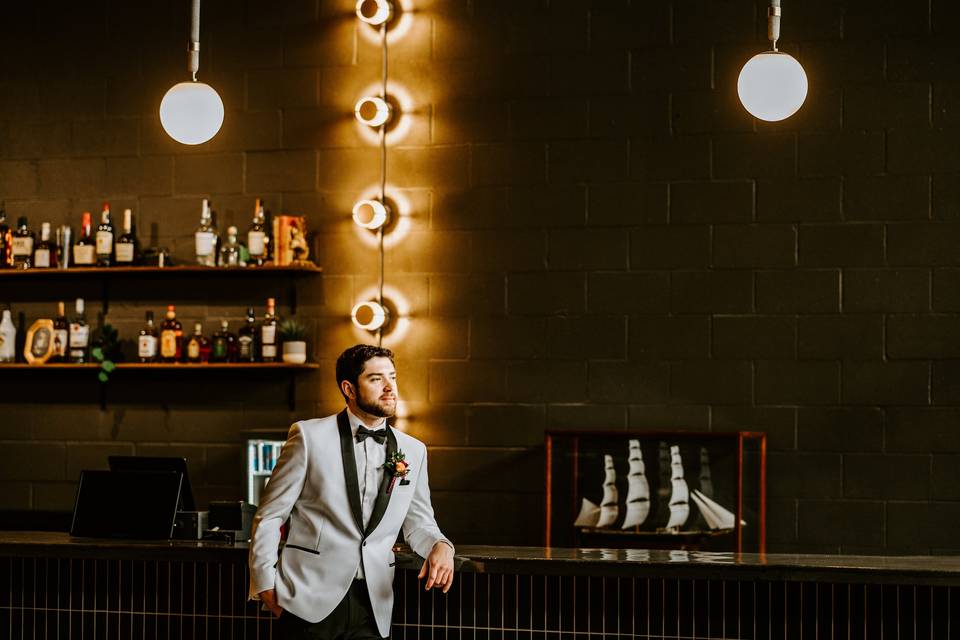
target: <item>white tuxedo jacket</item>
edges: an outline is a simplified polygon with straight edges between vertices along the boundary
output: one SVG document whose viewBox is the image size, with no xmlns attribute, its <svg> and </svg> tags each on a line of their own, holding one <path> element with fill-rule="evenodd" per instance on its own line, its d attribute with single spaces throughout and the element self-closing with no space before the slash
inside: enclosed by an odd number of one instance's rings
<svg viewBox="0 0 960 640">
<path fill-rule="evenodd" d="M 361 562 L 378 628 L 382 636 L 389 636 L 393 602 L 394 555 L 392 547 L 402 526 L 406 542 L 422 557 L 426 557 L 436 542 L 445 538 L 436 523 L 430 499 L 425 445 L 415 438 L 387 427 L 387 458 L 393 451 L 403 451 L 410 470 L 405 478 L 397 480 L 390 494 L 385 491 L 392 475 L 385 471 L 368 525 L 363 527 L 353 438 L 346 411 L 336 415 L 297 422 L 291 428 L 279 460 L 264 491 L 253 524 L 249 557 L 251 599 L 263 591 L 274 587 L 279 606 L 305 620 L 315 623 L 327 617 L 346 595 Z M 280 527 L 290 517 L 284 552 L 279 553 Z"/>
</svg>

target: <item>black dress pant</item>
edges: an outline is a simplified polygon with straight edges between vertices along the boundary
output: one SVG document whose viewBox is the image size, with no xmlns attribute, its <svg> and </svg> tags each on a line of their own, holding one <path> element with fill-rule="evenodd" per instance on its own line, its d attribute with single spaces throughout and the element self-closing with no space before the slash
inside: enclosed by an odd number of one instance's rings
<svg viewBox="0 0 960 640">
<path fill-rule="evenodd" d="M 365 582 L 361 580 L 354 580 L 343 599 L 327 617 L 317 623 L 310 623 L 285 610 L 274 623 L 275 636 L 283 640 L 365 640 L 370 639 L 381 640 Z"/>
</svg>

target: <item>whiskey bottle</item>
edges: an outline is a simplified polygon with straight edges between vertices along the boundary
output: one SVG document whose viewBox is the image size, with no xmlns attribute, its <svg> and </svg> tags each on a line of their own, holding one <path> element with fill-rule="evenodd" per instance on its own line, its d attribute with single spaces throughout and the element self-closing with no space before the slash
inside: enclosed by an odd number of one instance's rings
<svg viewBox="0 0 960 640">
<path fill-rule="evenodd" d="M 163 361 L 168 363 L 177 362 L 181 359 L 182 355 L 183 338 L 182 325 L 176 318 L 175 305 L 168 305 L 166 318 L 161 325 L 160 332 L 160 355 Z"/>
<path fill-rule="evenodd" d="M 157 330 L 154 323 L 154 315 L 153 311 L 146 311 L 146 325 L 140 330 L 138 340 L 138 355 L 141 363 L 151 363 L 156 361 L 158 346 Z"/>
<path fill-rule="evenodd" d="M 31 268 L 33 255 L 35 236 L 34 232 L 29 229 L 27 219 L 24 215 L 18 218 L 17 228 L 13 235 L 12 246 L 13 254 L 14 268 L 23 270 Z"/>
<path fill-rule="evenodd" d="M 256 200 L 253 220 L 247 233 L 247 246 L 249 254 L 249 265 L 262 266 L 267 262 L 267 235 L 265 229 L 265 220 L 263 204 L 259 197 Z"/>
<path fill-rule="evenodd" d="M 276 362 L 278 353 L 277 334 L 278 321 L 275 311 L 275 298 L 267 298 L 267 309 L 261 327 L 260 337 L 261 349 L 261 362 Z"/>
<path fill-rule="evenodd" d="M 83 298 L 77 298 L 75 303 L 76 315 L 70 322 L 69 335 L 69 361 L 75 363 L 85 363 L 88 359 L 89 337 L 90 333 L 89 326 L 86 320 L 85 311 L 85 307 Z"/>
<path fill-rule="evenodd" d="M 104 267 L 110 267 L 113 261 L 114 245 L 114 228 L 111 221 L 109 203 L 105 201 L 101 215 L 101 221 L 97 228 L 96 237 L 96 244 L 97 266 Z"/>
<path fill-rule="evenodd" d="M 0 269 L 13 268 L 13 255 L 12 251 L 13 229 L 7 224 L 6 219 L 5 203 L 0 204 Z"/>
<path fill-rule="evenodd" d="M 241 247 L 237 240 L 238 230 L 236 226 L 230 226 L 227 231 L 227 241 L 220 246 L 219 257 L 219 266 L 224 267 L 246 266 L 241 261 Z"/>
<path fill-rule="evenodd" d="M 197 264 L 212 267 L 216 266 L 218 238 L 215 224 L 213 220 L 213 216 L 208 199 L 203 200 L 200 224 L 195 233 L 195 248 Z"/>
<path fill-rule="evenodd" d="M 58 255 L 56 245 L 50 241 L 50 222 L 43 222 L 41 228 L 41 239 L 34 250 L 33 263 L 33 268 L 56 268 Z"/>
<path fill-rule="evenodd" d="M 58 314 L 54 321 L 54 354 L 50 359 L 56 362 L 65 362 L 68 360 L 67 355 L 67 349 L 69 338 L 70 326 L 65 315 L 65 303 L 61 300 L 58 304 Z"/>
<path fill-rule="evenodd" d="M 0 323 L 0 363 L 11 363 L 15 361 L 16 353 L 16 328 L 11 317 L 11 311 L 8 309 L 4 309 Z"/>
<path fill-rule="evenodd" d="M 92 221 L 90 212 L 84 212 L 82 218 L 81 229 L 76 242 L 73 248 L 74 265 L 78 267 L 89 267 L 95 265 L 95 241 L 92 235 Z"/>
<path fill-rule="evenodd" d="M 238 330 L 237 347 L 237 361 L 242 362 L 257 362 L 257 340 L 256 342 L 257 329 L 256 320 L 253 307 L 248 307 L 245 324 Z"/>
<path fill-rule="evenodd" d="M 137 257 L 137 240 L 135 235 L 132 230 L 132 213 L 131 209 L 124 209 L 123 233 L 117 240 L 115 246 L 115 256 L 116 264 L 120 266 L 131 266 L 135 264 Z"/>
<path fill-rule="evenodd" d="M 236 337 L 228 331 L 228 320 L 222 320 L 219 331 L 214 334 L 212 342 L 210 362 L 231 362 L 235 361 L 236 355 Z"/>
<path fill-rule="evenodd" d="M 186 352 L 186 362 L 193 363 L 208 362 L 210 355 L 211 347 L 209 339 L 202 335 L 202 323 L 196 322 L 194 326 L 194 332 L 190 337 L 187 343 Z"/>
</svg>

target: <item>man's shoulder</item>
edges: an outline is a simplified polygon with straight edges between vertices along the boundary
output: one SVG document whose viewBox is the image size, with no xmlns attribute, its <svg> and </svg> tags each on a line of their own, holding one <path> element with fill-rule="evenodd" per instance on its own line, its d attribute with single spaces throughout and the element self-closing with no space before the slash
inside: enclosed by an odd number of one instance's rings
<svg viewBox="0 0 960 640">
<path fill-rule="evenodd" d="M 298 421 L 291 427 L 291 431 L 295 428 L 299 430 L 305 437 L 321 437 L 338 434 L 337 417 L 337 413 L 329 416 L 319 418 L 307 419 Z"/>
<path fill-rule="evenodd" d="M 393 431 L 397 439 L 397 445 L 400 450 L 417 451 L 425 451 L 426 445 L 421 441 L 415 437 L 399 430 L 393 427 Z"/>
</svg>

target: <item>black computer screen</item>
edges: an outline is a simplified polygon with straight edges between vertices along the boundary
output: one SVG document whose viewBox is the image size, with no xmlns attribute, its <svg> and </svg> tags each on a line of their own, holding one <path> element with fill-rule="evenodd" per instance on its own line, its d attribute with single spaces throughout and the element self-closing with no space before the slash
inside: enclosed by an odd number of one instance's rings
<svg viewBox="0 0 960 640">
<path fill-rule="evenodd" d="M 182 473 L 172 471 L 147 471 L 133 472 L 121 471 L 85 470 L 81 472 L 70 532 L 72 536 L 142 539 L 169 539 L 172 533 L 181 486 Z"/>
<path fill-rule="evenodd" d="M 176 471 L 182 474 L 183 478 L 181 489 L 179 510 L 186 511 L 195 511 L 196 507 L 187 469 L 186 458 L 180 457 L 121 456 L 108 456 L 108 462 L 111 470 L 120 471 Z"/>
</svg>

